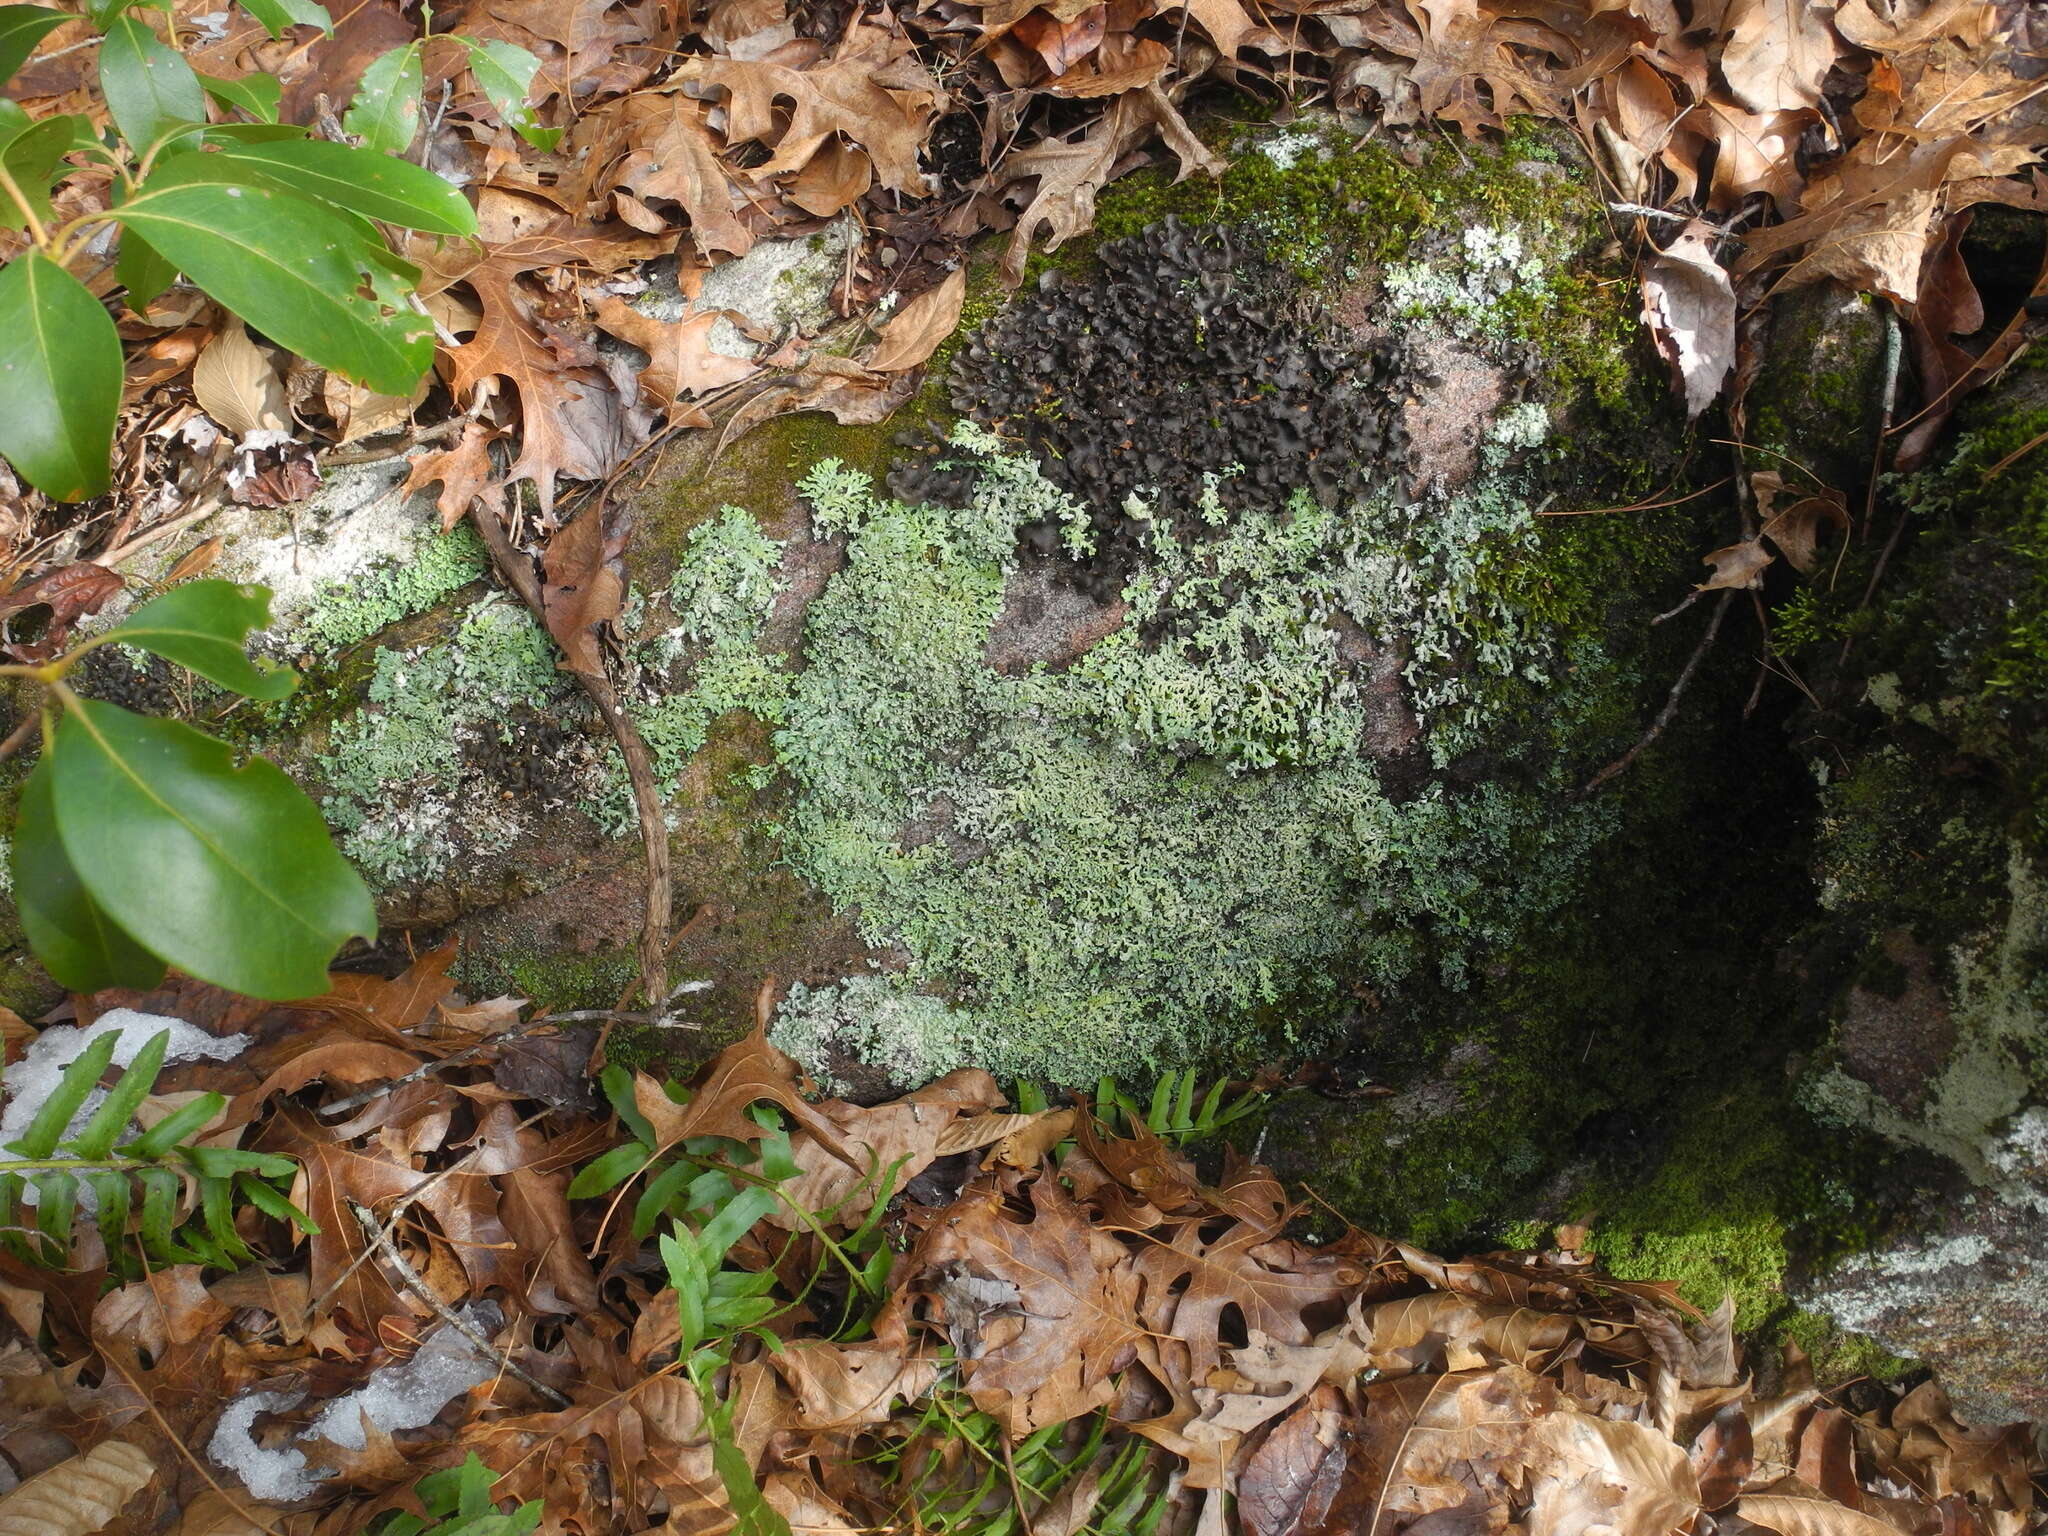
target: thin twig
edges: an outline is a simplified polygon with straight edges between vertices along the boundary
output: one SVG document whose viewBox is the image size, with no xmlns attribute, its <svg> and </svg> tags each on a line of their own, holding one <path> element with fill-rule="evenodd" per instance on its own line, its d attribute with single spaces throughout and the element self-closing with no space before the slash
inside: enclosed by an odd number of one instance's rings
<svg viewBox="0 0 2048 1536">
<path fill-rule="evenodd" d="M 487 1143 L 480 1139 L 471 1149 L 452 1164 L 428 1174 L 397 1197 L 383 1229 L 387 1239 L 394 1233 L 412 1205 L 438 1183 L 464 1170 L 481 1155 Z M 373 1247 L 361 1251 L 308 1307 L 308 1316 L 322 1311 L 350 1278 L 377 1250 Z M 523 1130 L 535 1124 L 552 1111 L 543 1109 L 519 1124 L 514 1130 Z"/>
<path fill-rule="evenodd" d="M 385 461 L 403 456 L 415 448 L 437 442 L 454 435 L 476 418 L 464 414 L 458 414 L 434 425 L 409 433 L 397 444 L 379 448 L 337 448 L 322 455 L 319 461 L 322 467 L 349 467 Z"/>
<path fill-rule="evenodd" d="M 20 748 L 34 732 L 41 720 L 40 710 L 31 709 L 24 712 L 23 718 L 0 744 L 0 762 L 4 760 Z"/>
<path fill-rule="evenodd" d="M 1626 770 L 1643 751 L 1657 740 L 1675 717 L 1681 698 L 1714 642 L 1735 594 L 1733 588 L 1723 591 L 1706 631 L 1670 691 L 1665 704 L 1644 736 L 1623 755 L 1596 774 L 1582 789 L 1581 795 L 1590 795 L 1606 782 Z"/>
<path fill-rule="evenodd" d="M 442 1322 L 452 1327 L 482 1353 L 496 1362 L 502 1371 L 515 1377 L 557 1408 L 568 1408 L 572 1403 L 568 1397 L 539 1380 L 520 1366 L 505 1352 L 499 1350 L 471 1324 L 450 1308 L 423 1280 L 366 1208 L 350 1199 L 349 1207 L 371 1242 L 379 1248 L 398 1271 L 407 1288 L 428 1306 Z"/>
<path fill-rule="evenodd" d="M 639 947 L 641 993 L 651 1007 L 660 1008 L 667 998 L 666 941 L 671 918 L 672 878 L 668 832 L 651 753 L 607 676 L 575 669 L 574 674 L 591 699 L 622 752 L 632 788 L 646 862 L 646 905 Z M 471 502 L 471 517 L 502 575 L 514 588 L 539 623 L 546 627 L 546 612 L 542 589 L 529 561 L 515 549 L 498 517 L 480 500 Z M 598 515 L 602 503 L 582 514 Z"/>
<path fill-rule="evenodd" d="M 260 1518 L 249 1508 L 228 1492 L 165 1419 L 148 1394 L 119 1360 L 106 1350 L 100 1350 L 100 1356 L 136 1394 L 171 1443 L 236 1515 L 267 1536 L 280 1536 L 276 1528 Z"/>
<path fill-rule="evenodd" d="M 209 517 L 219 510 L 216 505 L 207 505 L 152 526 L 120 546 L 93 557 L 92 563 L 109 568 L 131 557 L 147 546 Z"/>
<path fill-rule="evenodd" d="M 331 1118 L 337 1118 L 401 1088 L 446 1070 L 473 1062 L 502 1043 L 528 1036 L 559 1021 L 556 1015 L 546 1015 L 493 1035 L 475 1044 L 423 1064 L 402 1076 L 330 1104 L 322 1105 L 318 1113 Z"/>
<path fill-rule="evenodd" d="M 1567 517 L 1636 512 L 1669 508 L 1706 496 L 1729 484 L 1734 477 L 1728 476 L 1694 492 L 1668 499 L 1641 501 L 1630 504 L 1581 509 L 1539 510 L 1536 515 L 1548 517 Z"/>
</svg>

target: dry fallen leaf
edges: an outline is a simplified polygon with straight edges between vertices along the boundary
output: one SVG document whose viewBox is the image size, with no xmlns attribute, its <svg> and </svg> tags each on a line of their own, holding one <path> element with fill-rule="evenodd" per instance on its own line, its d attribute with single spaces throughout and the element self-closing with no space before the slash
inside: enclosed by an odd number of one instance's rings
<svg viewBox="0 0 2048 1536">
<path fill-rule="evenodd" d="M 158 1475 L 158 1469 L 142 1450 L 124 1441 L 109 1440 L 26 1481 L 0 1498 L 0 1536 L 91 1536 L 112 1521 L 133 1495 Z"/>
<path fill-rule="evenodd" d="M 202 409 L 232 437 L 241 439 L 256 431 L 287 432 L 291 426 L 283 379 L 268 355 L 251 341 L 241 321 L 230 317 L 198 356 L 192 368 L 191 387 Z"/>
<path fill-rule="evenodd" d="M 411 495 L 438 481 L 443 486 L 435 501 L 444 534 L 452 530 L 479 498 L 495 502 L 494 470 L 488 449 L 496 434 L 481 421 L 467 421 L 455 447 L 426 453 L 412 459 L 410 468 L 400 494 Z"/>
<path fill-rule="evenodd" d="M 1645 321 L 1673 373 L 1674 383 L 1685 402 L 1688 417 L 1696 417 L 1716 399 L 1735 361 L 1737 304 L 1731 278 L 1714 256 L 1716 228 L 1697 217 L 1687 223 L 1668 247 L 1646 259 L 1641 272 Z"/>
<path fill-rule="evenodd" d="M 1715 550 L 1702 557 L 1702 562 L 1713 567 L 1713 572 L 1707 581 L 1699 584 L 1697 590 L 1708 591 L 1723 589 L 1754 589 L 1762 586 L 1762 573 L 1776 558 L 1762 547 L 1760 537 L 1750 539 Z"/>
<path fill-rule="evenodd" d="M 641 384 L 675 419 L 693 410 L 686 399 L 747 378 L 760 371 L 760 364 L 751 359 L 732 357 L 712 349 L 710 338 L 713 329 L 725 315 L 721 310 L 692 311 L 680 320 L 662 321 L 635 309 L 612 296 L 599 301 L 594 314 L 600 327 L 649 353 L 649 363 L 638 373 Z"/>
<path fill-rule="evenodd" d="M 620 617 L 626 592 L 623 564 L 626 531 L 623 523 L 609 523 L 603 506 L 589 508 L 562 528 L 549 543 L 544 557 L 542 594 L 547 628 L 563 653 L 562 667 L 582 675 L 601 678 L 606 675 L 600 635 Z"/>
<path fill-rule="evenodd" d="M 922 365 L 957 328 L 966 294 L 967 273 L 964 265 L 950 273 L 942 283 L 911 300 L 881 328 L 876 344 L 865 361 L 866 368 L 879 373 L 899 372 Z"/>
</svg>

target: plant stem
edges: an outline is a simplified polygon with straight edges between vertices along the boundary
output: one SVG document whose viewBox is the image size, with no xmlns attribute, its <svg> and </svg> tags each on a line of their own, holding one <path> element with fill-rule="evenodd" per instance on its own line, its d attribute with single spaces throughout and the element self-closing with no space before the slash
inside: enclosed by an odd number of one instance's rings
<svg viewBox="0 0 2048 1536">
<path fill-rule="evenodd" d="M 74 1173 L 131 1171 L 158 1167 L 157 1163 L 145 1160 L 112 1158 L 93 1160 L 59 1158 L 0 1160 L 0 1175 L 46 1172 L 67 1172 Z"/>
<path fill-rule="evenodd" d="M 37 247 L 47 249 L 49 242 L 49 237 L 31 204 L 5 164 L 4 160 L 0 160 L 0 191 L 6 192 L 23 217 L 31 237 Z"/>
</svg>

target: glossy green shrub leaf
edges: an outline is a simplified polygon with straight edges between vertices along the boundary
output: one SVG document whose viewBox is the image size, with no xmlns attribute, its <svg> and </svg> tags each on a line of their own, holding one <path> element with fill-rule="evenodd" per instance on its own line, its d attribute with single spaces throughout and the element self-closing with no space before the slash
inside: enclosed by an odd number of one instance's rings
<svg viewBox="0 0 2048 1536">
<path fill-rule="evenodd" d="M 333 30 L 332 18 L 325 8 L 314 0 L 240 0 L 243 7 L 264 26 L 272 38 L 279 38 L 293 25 L 313 25 L 330 34 Z"/>
<path fill-rule="evenodd" d="M 331 203 L 375 220 L 433 233 L 473 237 L 477 229 L 475 214 L 460 191 L 435 174 L 391 155 L 317 139 L 299 139 L 267 144 L 239 145 L 221 151 L 221 157 L 246 170 L 255 181 L 285 192 Z"/>
<path fill-rule="evenodd" d="M 4 82 L 22 66 L 43 36 L 70 18 L 67 13 L 33 5 L 0 5 L 0 82 Z"/>
<path fill-rule="evenodd" d="M 384 394 L 406 394 L 432 362 L 431 322 L 408 306 L 403 291 L 418 275 L 361 232 L 345 213 L 273 189 L 223 179 L 220 155 L 186 155 L 160 169 L 134 198 L 111 213 L 124 227 L 136 230 L 199 287 L 281 346 Z"/>
<path fill-rule="evenodd" d="M 196 977 L 252 996 L 284 1000 L 324 993 L 327 964 L 345 940 L 375 931 L 375 912 L 366 886 L 334 847 L 316 806 L 273 764 L 258 757 L 237 768 L 230 747 L 176 721 L 145 718 L 97 700 L 72 702 L 56 732 L 54 796 L 58 834 L 95 903 L 138 942 Z"/>
<path fill-rule="evenodd" d="M 40 760 L 24 786 L 9 857 L 12 887 L 27 942 L 50 976 L 69 991 L 84 993 L 110 986 L 149 988 L 162 979 L 165 964 L 135 943 L 91 899 L 57 836 L 48 759 Z"/>
<path fill-rule="evenodd" d="M 99 51 L 99 80 L 109 111 L 123 136 L 137 149 L 148 148 L 181 124 L 205 121 L 205 94 L 198 77 L 180 52 L 164 43 L 145 22 L 131 12 L 117 17 L 107 29 Z"/>
<path fill-rule="evenodd" d="M 39 251 L 30 251 L 0 269 L 0 451 L 28 481 L 56 501 L 77 501 L 102 493 L 108 486 L 112 437 L 119 404 L 123 364 L 120 341 L 108 312 L 77 279 Z"/>
<path fill-rule="evenodd" d="M 60 173 L 64 155 L 75 145 L 74 118 L 51 118 L 20 129 L 10 134 L 0 127 L 0 160 L 39 220 L 47 224 L 52 216 L 49 191 L 53 178 Z M 28 221 L 16 199 L 10 196 L 0 197 L 0 229 L 25 230 Z"/>
<path fill-rule="evenodd" d="M 141 236 L 132 231 L 123 231 L 119 238 L 115 267 L 116 276 L 123 288 L 125 301 L 131 310 L 140 314 L 176 281 L 178 271 Z"/>
<path fill-rule="evenodd" d="M 543 126 L 537 113 L 527 98 L 541 63 L 532 52 L 503 41 L 483 41 L 459 35 L 455 39 L 466 47 L 473 76 L 503 121 L 529 143 L 544 153 L 553 151 L 564 130 Z"/>
<path fill-rule="evenodd" d="M 363 148 L 385 154 L 402 154 L 410 147 L 419 127 L 423 92 L 423 72 L 421 47 L 416 41 L 391 49 L 372 62 L 364 73 L 343 120 L 344 129 L 362 140 Z"/>
<path fill-rule="evenodd" d="M 267 588 L 219 580 L 188 581 L 145 604 L 99 639 L 133 646 L 179 664 L 232 691 L 271 702 L 289 695 L 297 685 L 297 675 L 287 669 L 251 661 L 245 650 L 247 634 L 270 624 L 270 594 Z"/>
<path fill-rule="evenodd" d="M 253 72 L 235 80 L 202 74 L 198 76 L 205 93 L 223 107 L 241 110 L 260 123 L 274 124 L 278 122 L 282 85 L 276 76 L 260 72 Z"/>
</svg>

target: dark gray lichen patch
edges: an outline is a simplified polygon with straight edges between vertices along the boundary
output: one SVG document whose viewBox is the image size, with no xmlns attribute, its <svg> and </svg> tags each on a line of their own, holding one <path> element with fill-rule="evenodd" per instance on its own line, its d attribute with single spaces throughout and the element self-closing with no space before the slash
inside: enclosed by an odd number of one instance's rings
<svg viewBox="0 0 2048 1536">
<path fill-rule="evenodd" d="M 1247 250 L 1224 225 L 1188 225 L 1170 216 L 1141 232 L 1100 246 L 1095 270 L 1084 281 L 1053 272 L 988 323 L 955 356 L 947 385 L 953 409 L 1030 453 L 1046 479 L 1089 509 L 1086 540 L 1044 519 L 1020 526 L 1020 545 L 1034 554 L 1085 553 L 1074 582 L 1099 598 L 1114 597 L 1142 555 L 1150 526 L 1162 521 L 1181 533 L 1214 534 L 1216 525 L 1199 517 L 1205 485 L 1230 509 L 1276 512 L 1299 494 L 1328 509 L 1363 496 L 1392 440 L 1389 361 L 1381 352 L 1341 343 L 1303 315 L 1300 278 Z M 937 435 L 890 474 L 890 490 L 907 501 L 960 501 L 971 476 Z M 1134 496 L 1152 510 L 1133 511 Z"/>
</svg>

